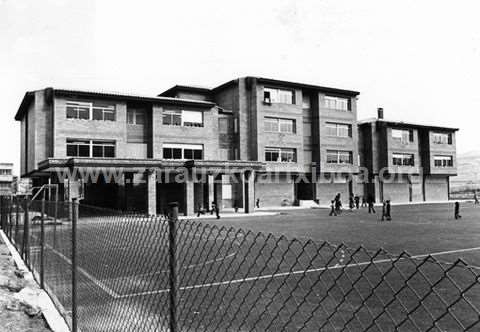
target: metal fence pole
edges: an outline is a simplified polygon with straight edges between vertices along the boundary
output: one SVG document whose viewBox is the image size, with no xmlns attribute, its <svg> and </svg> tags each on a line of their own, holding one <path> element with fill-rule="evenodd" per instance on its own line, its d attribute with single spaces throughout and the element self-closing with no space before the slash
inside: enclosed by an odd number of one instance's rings
<svg viewBox="0 0 480 332">
<path fill-rule="evenodd" d="M 178 330 L 177 312 L 178 302 L 177 294 L 178 290 L 178 282 L 177 259 L 177 247 L 176 240 L 177 232 L 178 210 L 178 202 L 174 202 L 169 204 L 169 216 L 168 220 L 169 232 L 169 289 L 170 287 L 169 296 L 169 314 L 170 318 L 169 320 L 170 332 L 177 332 Z"/>
<path fill-rule="evenodd" d="M 13 215 L 13 198 L 12 196 L 9 200 L 9 223 L 8 227 L 9 229 L 9 233 L 8 238 L 11 239 L 12 237 L 13 221 L 12 213 Z"/>
<path fill-rule="evenodd" d="M 29 208 L 28 203 L 29 205 L 28 199 L 25 199 L 24 204 L 24 229 L 23 236 L 24 236 L 22 248 L 22 255 L 27 266 L 29 266 L 29 214 Z"/>
<path fill-rule="evenodd" d="M 72 246 L 72 255 L 71 259 L 72 263 L 72 332 L 78 332 L 77 325 L 77 265 L 77 231 L 78 211 L 79 213 L 77 199 L 73 198 L 71 203 L 72 219 L 72 230 L 71 234 Z"/>
<path fill-rule="evenodd" d="M 55 196 L 54 211 L 54 216 L 53 233 L 53 247 L 55 250 L 56 246 L 56 227 L 58 216 L 58 186 L 55 192 Z"/>
<path fill-rule="evenodd" d="M 18 197 L 15 198 L 16 214 L 15 227 L 15 231 L 14 238 L 15 246 L 17 249 L 18 250 L 17 238 L 18 234 L 19 226 L 20 213 L 19 206 L 19 201 Z"/>
<path fill-rule="evenodd" d="M 44 191 L 42 199 L 41 208 L 41 230 L 40 251 L 40 285 L 41 289 L 44 289 L 44 281 L 45 263 L 45 259 L 44 255 L 45 251 L 45 224 L 44 220 L 45 216 L 45 191 Z"/>
</svg>

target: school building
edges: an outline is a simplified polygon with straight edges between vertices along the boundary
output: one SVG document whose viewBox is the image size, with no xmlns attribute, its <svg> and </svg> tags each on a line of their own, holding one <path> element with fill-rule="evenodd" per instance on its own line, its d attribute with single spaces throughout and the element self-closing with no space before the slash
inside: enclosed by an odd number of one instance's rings
<svg viewBox="0 0 480 332">
<path fill-rule="evenodd" d="M 409 201 L 447 198 L 449 177 L 456 174 L 455 145 L 455 129 L 389 122 L 382 119 L 357 122 L 357 100 L 359 93 L 355 91 L 256 77 L 245 77 L 232 80 L 212 89 L 177 85 L 155 96 L 145 96 L 115 93 L 48 88 L 26 93 L 15 117 L 21 124 L 21 176 L 31 178 L 35 186 L 56 183 L 66 198 L 76 186 L 85 203 L 152 214 L 163 212 L 169 202 L 178 201 L 183 214 L 192 215 L 198 208 L 208 208 L 213 200 L 222 208 L 237 206 L 248 213 L 253 211 L 256 199 L 260 199 L 261 206 L 307 205 L 314 201 L 325 205 L 339 192 L 346 199 L 352 192 L 361 196 L 372 194 L 379 200 L 386 198 Z M 81 172 L 74 173 L 68 180 L 59 176 L 58 170 L 72 171 L 81 169 L 97 170 L 122 169 L 114 179 L 101 175 L 94 181 Z M 396 184 L 379 181 L 379 171 L 384 166 L 401 182 Z M 367 182 L 359 176 L 362 165 L 372 171 Z M 426 175 L 420 179 L 420 166 L 426 168 Z M 414 138 L 404 143 L 406 132 Z"/>
<path fill-rule="evenodd" d="M 5 196 L 12 195 L 13 191 L 13 181 L 14 179 L 12 171 L 13 169 L 13 163 L 0 163 L 0 196 Z"/>
<path fill-rule="evenodd" d="M 457 176 L 457 170 L 455 134 L 458 129 L 411 123 L 400 121 L 389 121 L 384 119 L 383 109 L 378 109 L 378 118 L 366 120 L 359 122 L 359 135 L 360 163 L 368 170 L 369 180 L 365 187 L 365 195 L 374 197 L 377 202 L 390 199 L 394 202 L 444 201 L 449 200 L 450 184 L 450 176 Z"/>
</svg>

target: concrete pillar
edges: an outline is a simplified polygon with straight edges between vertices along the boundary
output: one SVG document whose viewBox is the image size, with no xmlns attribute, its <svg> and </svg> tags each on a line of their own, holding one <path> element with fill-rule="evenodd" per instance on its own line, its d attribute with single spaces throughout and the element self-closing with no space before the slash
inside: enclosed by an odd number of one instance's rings
<svg viewBox="0 0 480 332">
<path fill-rule="evenodd" d="M 147 214 L 150 215 L 156 215 L 157 213 L 157 209 L 156 204 L 157 206 L 156 183 L 157 185 L 156 177 L 157 173 L 155 169 L 150 169 L 146 171 L 147 183 Z"/>
<path fill-rule="evenodd" d="M 245 183 L 244 198 L 244 209 L 245 213 L 250 213 L 254 212 L 255 200 L 254 185 L 255 187 L 255 172 L 253 171 L 246 171 L 244 174 L 244 180 L 245 178 L 244 185 Z"/>
<path fill-rule="evenodd" d="M 194 187 L 194 183 L 192 175 L 190 171 L 188 171 L 188 175 L 187 173 L 185 177 L 184 190 L 184 203 L 185 201 L 184 213 L 186 216 L 190 216 L 194 215 L 195 211 Z"/>
<path fill-rule="evenodd" d="M 207 198 L 205 204 L 205 208 L 208 210 L 212 209 L 211 208 L 211 204 L 215 199 L 215 195 L 214 197 L 215 191 L 214 175 L 208 175 L 207 178 Z"/>
<path fill-rule="evenodd" d="M 219 174 L 214 180 L 214 197 L 213 201 L 215 201 L 217 205 L 220 210 L 223 208 L 223 203 L 222 186 L 223 182 L 222 181 L 222 174 Z"/>
</svg>

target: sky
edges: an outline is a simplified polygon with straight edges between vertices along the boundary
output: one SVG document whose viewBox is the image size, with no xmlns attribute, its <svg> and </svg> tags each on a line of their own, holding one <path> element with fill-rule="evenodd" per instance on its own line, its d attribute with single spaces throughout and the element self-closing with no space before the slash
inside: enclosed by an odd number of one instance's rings
<svg viewBox="0 0 480 332">
<path fill-rule="evenodd" d="M 478 134 L 480 115 L 480 26 L 478 19 L 480 4 L 477 0 L 454 1 L 432 0 L 353 0 L 195 1 L 120 1 L 0 0 L 0 127 L 1 147 L 0 162 L 13 162 L 18 175 L 20 152 L 20 128 L 14 117 L 25 91 L 51 87 L 114 91 L 155 95 L 176 84 L 189 84 L 213 87 L 234 78 L 251 75 L 361 91 L 358 104 L 358 119 L 375 117 L 377 107 L 384 107 L 386 119 L 426 123 L 460 128 L 456 146 L 460 153 L 480 151 Z"/>
</svg>

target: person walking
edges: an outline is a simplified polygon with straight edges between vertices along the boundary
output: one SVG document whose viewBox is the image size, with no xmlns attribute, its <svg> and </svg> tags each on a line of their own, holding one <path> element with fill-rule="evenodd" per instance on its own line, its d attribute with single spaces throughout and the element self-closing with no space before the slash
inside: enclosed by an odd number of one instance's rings
<svg viewBox="0 0 480 332">
<path fill-rule="evenodd" d="M 474 205 L 479 205 L 480 203 L 478 198 L 477 193 L 478 192 L 474 191 Z"/>
<path fill-rule="evenodd" d="M 386 216 L 387 221 L 391 221 L 392 220 L 391 213 L 391 202 L 392 201 L 388 200 L 386 202 L 386 213 L 385 218 Z"/>
<path fill-rule="evenodd" d="M 220 219 L 220 213 L 219 209 L 218 204 L 215 203 L 215 209 L 216 219 Z"/>
<path fill-rule="evenodd" d="M 215 212 L 216 210 L 216 202 L 214 201 L 213 200 L 211 204 L 211 208 L 210 212 L 212 216 Z"/>
<path fill-rule="evenodd" d="M 341 199 L 341 195 L 342 194 L 338 193 L 335 198 L 334 201 L 335 199 L 335 210 L 338 215 L 339 213 L 340 215 L 342 206 Z"/>
<path fill-rule="evenodd" d="M 457 220 L 463 217 L 460 214 L 460 204 L 457 200 L 457 202 L 455 202 L 454 215 L 455 219 Z"/>
<path fill-rule="evenodd" d="M 329 216 L 337 216 L 335 204 L 335 200 L 332 200 L 331 203 L 331 210 Z"/>
<path fill-rule="evenodd" d="M 382 215 L 381 220 L 382 222 L 385 221 L 386 215 L 386 201 L 383 201 L 382 206 Z"/>
<path fill-rule="evenodd" d="M 367 201 L 365 197 L 366 196 L 362 196 L 362 203 L 361 205 L 362 209 L 363 207 L 367 207 Z"/>
<path fill-rule="evenodd" d="M 355 202 L 355 206 L 357 210 L 359 209 L 360 205 L 360 198 L 357 194 L 354 198 Z"/>
<path fill-rule="evenodd" d="M 257 197 L 256 202 L 255 204 L 257 209 L 260 208 L 260 199 L 258 198 Z"/>
<path fill-rule="evenodd" d="M 370 195 L 369 195 L 367 200 L 368 204 L 368 213 L 373 213 L 375 214 L 376 212 L 374 206 L 374 198 Z"/>
<path fill-rule="evenodd" d="M 350 193 L 349 202 L 349 207 L 350 211 L 352 211 L 354 207 L 354 197 L 353 192 L 351 195 Z"/>
</svg>

